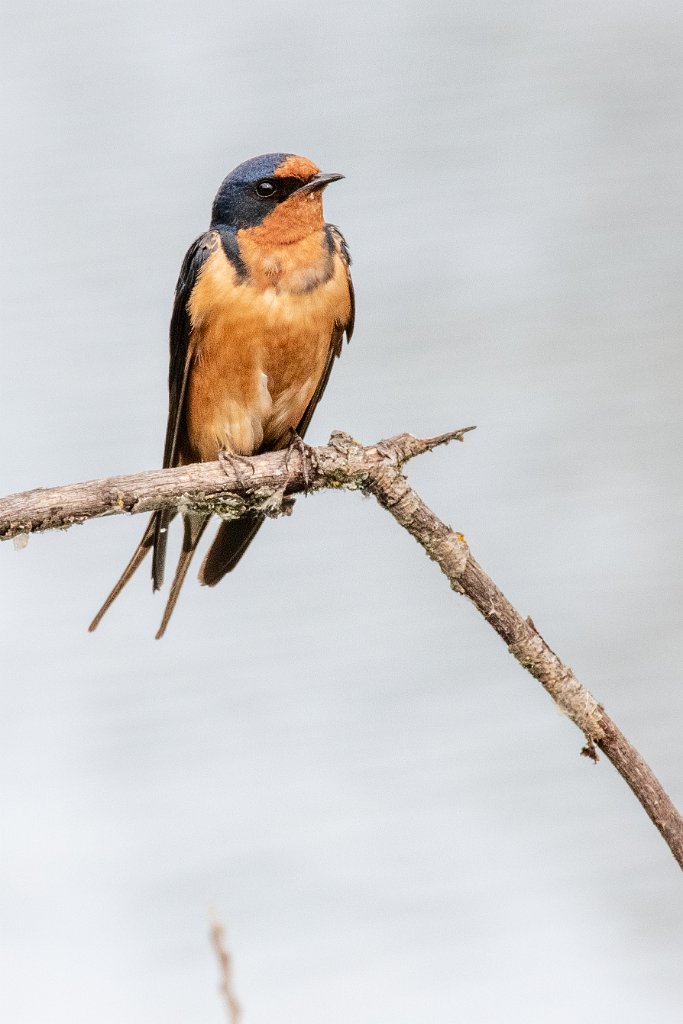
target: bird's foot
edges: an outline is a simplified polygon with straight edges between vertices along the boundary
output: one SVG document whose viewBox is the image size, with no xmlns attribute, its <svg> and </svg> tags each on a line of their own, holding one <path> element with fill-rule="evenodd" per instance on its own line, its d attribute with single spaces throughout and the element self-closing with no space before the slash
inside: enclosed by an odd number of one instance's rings
<svg viewBox="0 0 683 1024">
<path fill-rule="evenodd" d="M 294 428 L 290 428 L 290 441 L 286 463 L 287 467 L 289 456 L 294 449 L 298 452 L 301 460 L 301 469 L 304 485 L 304 493 L 308 494 L 310 490 L 310 477 L 308 469 L 308 460 L 317 467 L 317 462 L 314 448 L 306 443 Z"/>
<path fill-rule="evenodd" d="M 252 462 L 247 458 L 228 451 L 225 448 L 218 451 L 218 460 L 226 475 L 230 475 L 228 471 L 229 466 L 240 484 L 245 489 L 246 484 L 243 476 L 239 468 L 240 463 L 245 464 L 253 476 L 255 471 Z"/>
</svg>

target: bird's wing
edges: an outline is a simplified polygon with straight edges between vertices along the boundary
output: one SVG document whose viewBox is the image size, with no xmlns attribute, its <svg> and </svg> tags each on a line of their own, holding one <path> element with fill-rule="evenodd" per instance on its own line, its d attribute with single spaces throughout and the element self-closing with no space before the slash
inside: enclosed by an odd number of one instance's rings
<svg viewBox="0 0 683 1024">
<path fill-rule="evenodd" d="M 190 317 L 187 306 L 202 267 L 218 242 L 215 232 L 210 231 L 200 236 L 190 247 L 184 259 L 176 286 L 175 297 L 170 326 L 169 397 L 169 409 L 165 442 L 163 467 L 167 468 L 176 464 L 178 443 L 184 412 L 184 402 L 189 372 L 191 353 L 190 349 L 191 327 Z"/>
<path fill-rule="evenodd" d="M 333 225 L 327 225 L 327 233 L 334 248 L 344 264 L 346 270 L 350 300 L 350 312 L 345 322 L 338 322 L 333 330 L 325 366 L 317 387 L 296 429 L 299 436 L 303 438 L 316 408 L 324 393 L 331 374 L 335 359 L 341 356 L 343 337 L 346 333 L 347 343 L 352 337 L 355 321 L 355 300 L 353 284 L 350 272 L 351 258 L 342 233 Z"/>
<path fill-rule="evenodd" d="M 164 468 L 174 465 L 177 460 L 178 441 L 184 413 L 184 402 L 191 357 L 190 347 L 191 327 L 187 305 L 202 266 L 217 242 L 212 232 L 207 232 L 196 240 L 189 249 L 184 259 L 176 287 L 175 299 L 170 328 L 169 405 L 169 411 L 163 462 Z M 94 630 L 107 610 L 133 575 L 148 553 L 153 550 L 152 576 L 154 589 L 159 589 L 163 580 L 168 525 L 176 514 L 176 509 L 153 512 L 141 541 L 123 573 L 90 625 L 89 630 Z"/>
<path fill-rule="evenodd" d="M 195 240 L 186 253 L 177 282 L 170 326 L 169 396 L 169 408 L 164 450 L 163 467 L 168 468 L 177 464 L 179 439 L 184 426 L 185 399 L 192 357 L 191 344 L 192 327 L 188 310 L 188 303 L 200 272 L 205 262 L 218 243 L 215 232 L 208 231 Z M 172 511 L 162 510 L 156 514 L 152 571 L 153 589 L 157 590 L 162 586 L 164 574 L 168 525 L 173 515 Z"/>
</svg>

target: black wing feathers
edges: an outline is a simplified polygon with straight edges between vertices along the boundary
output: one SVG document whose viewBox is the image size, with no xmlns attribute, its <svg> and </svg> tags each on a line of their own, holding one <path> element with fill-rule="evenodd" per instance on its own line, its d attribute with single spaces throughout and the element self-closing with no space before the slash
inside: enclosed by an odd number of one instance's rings
<svg viewBox="0 0 683 1024">
<path fill-rule="evenodd" d="M 201 268 L 214 246 L 214 236 L 210 231 L 198 238 L 190 247 L 184 259 L 176 286 L 175 299 L 170 328 L 169 403 L 169 411 L 163 463 L 164 469 L 176 463 L 178 441 L 184 409 L 184 402 L 189 364 L 189 346 L 191 327 L 187 305 Z M 163 581 L 168 526 L 177 513 L 175 509 L 153 513 L 140 543 L 124 572 L 89 627 L 91 632 L 96 628 L 104 614 L 140 565 L 149 551 L 153 549 L 152 577 L 154 589 L 159 589 Z"/>
<path fill-rule="evenodd" d="M 201 236 L 190 246 L 182 264 L 176 288 L 170 327 L 169 394 L 169 410 L 164 450 L 163 467 L 168 468 L 178 464 L 178 442 L 185 412 L 185 398 L 191 358 L 190 346 L 191 324 L 187 306 L 201 269 L 216 244 L 215 235 L 210 231 Z M 164 510 L 156 513 L 152 567 L 153 590 L 158 590 L 162 585 L 164 576 L 168 526 L 171 518 L 170 511 Z"/>
<path fill-rule="evenodd" d="M 185 256 L 176 286 L 175 297 L 170 326 L 169 397 L 169 411 L 165 443 L 163 467 L 167 468 L 174 465 L 176 460 L 178 438 L 184 410 L 184 398 L 188 373 L 188 360 L 191 325 L 187 305 L 201 269 L 216 244 L 215 237 L 212 232 L 207 232 L 198 238 L 192 245 Z"/>
<path fill-rule="evenodd" d="M 317 387 L 311 399 L 297 428 L 297 433 L 303 438 L 308 427 L 316 407 L 323 395 L 330 377 L 335 359 L 341 356 L 343 337 L 346 333 L 347 343 L 352 337 L 355 320 L 355 296 L 350 271 L 351 258 L 344 238 L 341 232 L 333 225 L 328 224 L 325 229 L 332 247 L 337 249 L 346 269 L 350 298 L 350 312 L 346 323 L 337 323 L 330 339 L 330 346 L 325 366 Z"/>
</svg>

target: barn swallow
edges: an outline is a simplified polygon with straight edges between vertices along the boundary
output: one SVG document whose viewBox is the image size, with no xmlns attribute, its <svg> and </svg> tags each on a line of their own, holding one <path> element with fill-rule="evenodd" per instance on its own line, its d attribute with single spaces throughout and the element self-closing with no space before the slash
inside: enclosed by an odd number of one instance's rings
<svg viewBox="0 0 683 1024">
<path fill-rule="evenodd" d="M 218 459 L 221 455 L 246 456 L 286 448 L 295 438 L 303 438 L 328 382 L 335 359 L 340 355 L 344 333 L 349 341 L 354 327 L 354 298 L 348 249 L 340 231 L 323 219 L 322 190 L 344 175 L 323 173 L 308 158 L 278 152 L 257 157 L 240 164 L 223 181 L 214 200 L 210 228 L 191 245 L 181 266 L 170 325 L 169 408 L 163 462 L 164 468 Z M 260 514 L 222 522 L 200 568 L 199 582 L 212 587 L 234 568 L 265 519 Z M 133 556 L 89 628 L 92 632 L 151 549 L 153 591 L 162 587 L 169 525 L 176 510 L 155 511 Z M 184 511 L 182 548 L 157 638 L 164 634 L 195 550 L 211 515 Z"/>
</svg>

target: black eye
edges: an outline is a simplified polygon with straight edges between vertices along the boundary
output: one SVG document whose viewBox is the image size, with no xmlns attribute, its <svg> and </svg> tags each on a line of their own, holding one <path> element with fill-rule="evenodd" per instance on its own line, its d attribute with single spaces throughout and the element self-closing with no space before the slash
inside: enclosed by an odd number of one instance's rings
<svg viewBox="0 0 683 1024">
<path fill-rule="evenodd" d="M 256 186 L 256 193 L 261 198 L 271 198 L 277 193 L 277 188 L 271 181 L 265 180 L 259 182 Z"/>
</svg>

